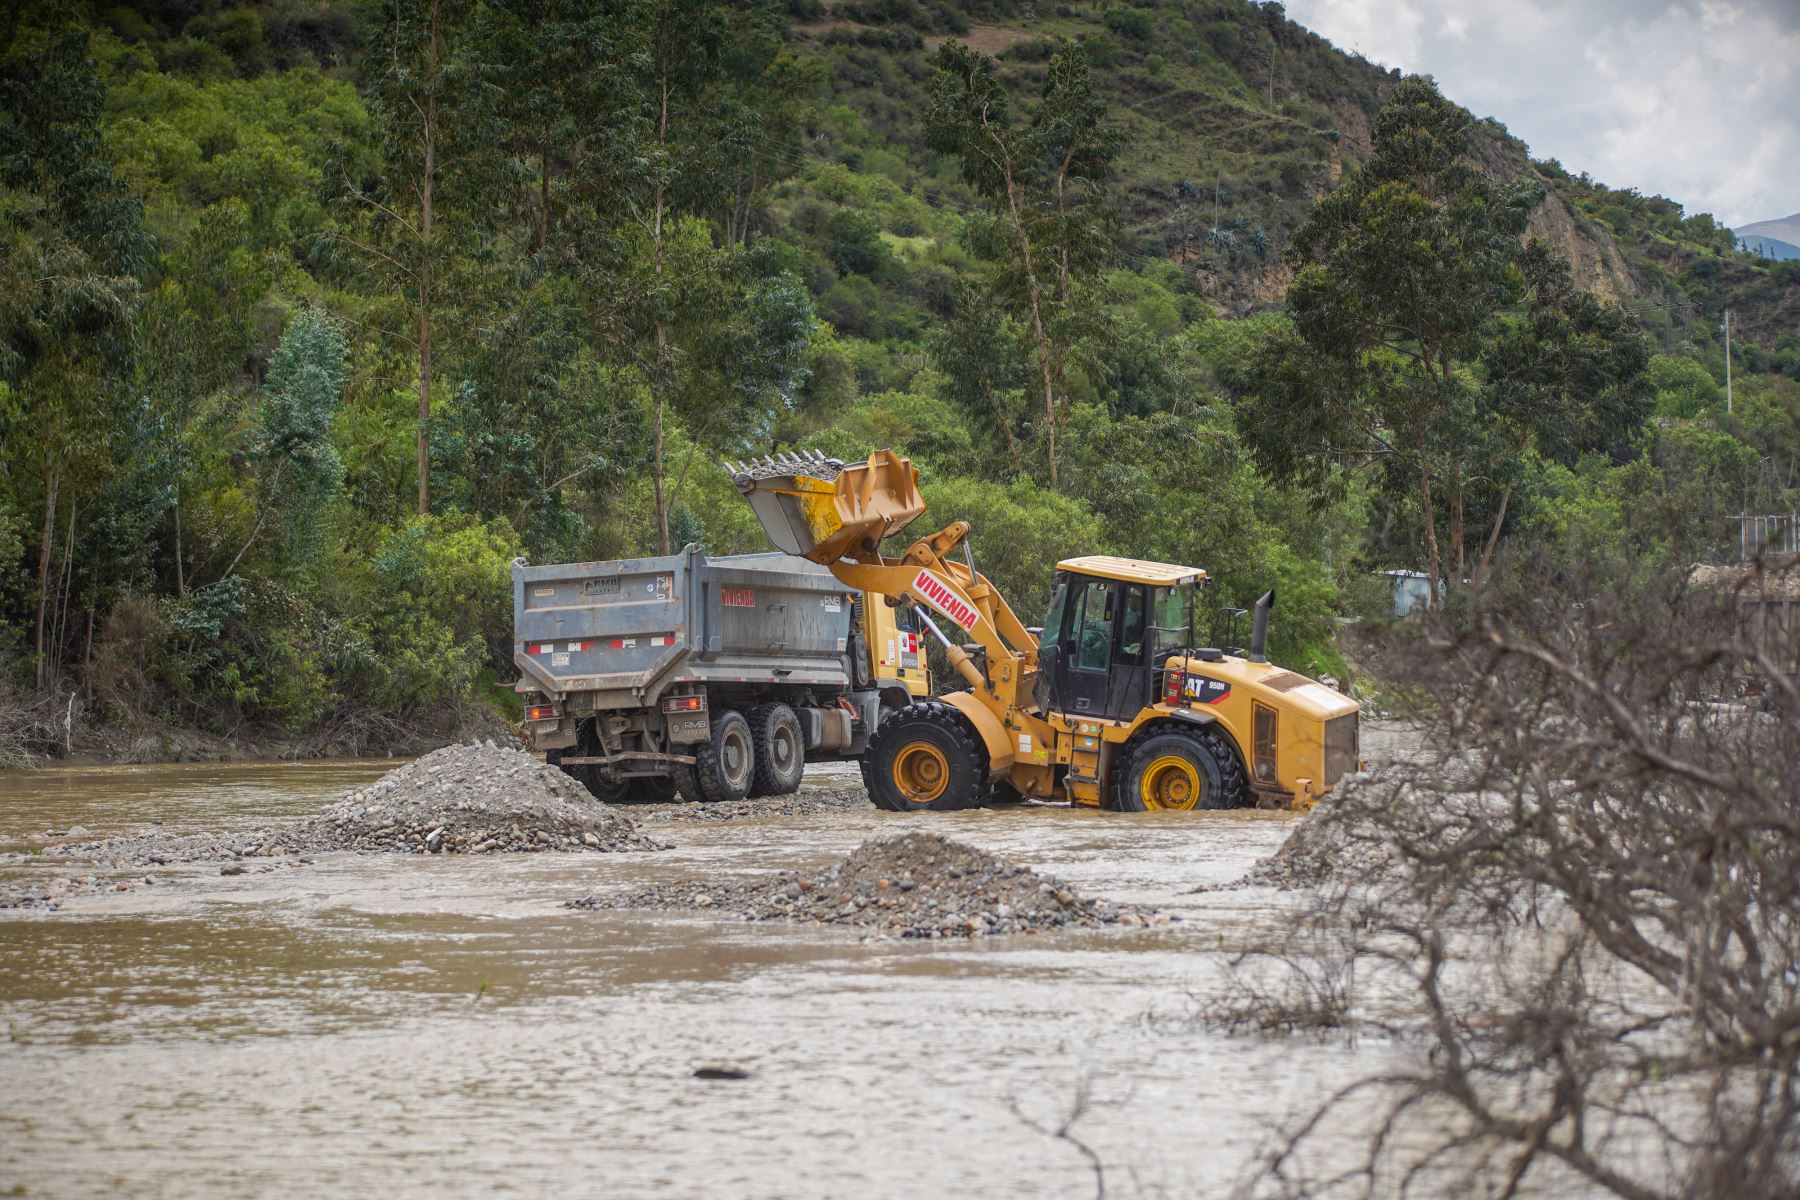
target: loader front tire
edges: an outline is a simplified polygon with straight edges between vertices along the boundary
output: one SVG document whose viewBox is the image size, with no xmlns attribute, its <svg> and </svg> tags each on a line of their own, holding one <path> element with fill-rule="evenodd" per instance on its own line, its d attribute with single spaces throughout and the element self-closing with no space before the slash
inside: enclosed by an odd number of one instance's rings
<svg viewBox="0 0 1800 1200">
<path fill-rule="evenodd" d="M 754 706 L 746 714 L 754 743 L 755 770 L 751 796 L 777 796 L 790 794 L 798 790 L 803 776 L 805 763 L 805 736 L 799 719 L 792 708 L 782 702 Z"/>
<path fill-rule="evenodd" d="M 928 701 L 902 707 L 883 719 L 860 763 L 865 787 L 874 805 L 895 812 L 948 811 L 978 806 L 987 786 L 986 756 L 961 713 L 944 702 Z"/>
<path fill-rule="evenodd" d="M 1215 810 L 1242 807 L 1247 793 L 1247 780 L 1234 750 L 1219 734 L 1207 728 L 1165 730 L 1134 740 L 1114 768 L 1108 808 L 1126 812 Z"/>
<path fill-rule="evenodd" d="M 676 777 L 682 795 L 689 800 L 709 803 L 744 799 L 749 795 L 755 776 L 755 745 L 750 726 L 744 715 L 734 710 L 727 710 L 713 715 L 710 740 L 694 747 L 696 762 Z"/>
</svg>

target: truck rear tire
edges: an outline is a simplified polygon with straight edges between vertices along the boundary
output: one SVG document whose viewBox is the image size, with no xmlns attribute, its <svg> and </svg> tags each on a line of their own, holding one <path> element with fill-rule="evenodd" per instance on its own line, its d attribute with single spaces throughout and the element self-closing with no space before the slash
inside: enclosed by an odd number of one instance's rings
<svg viewBox="0 0 1800 1200">
<path fill-rule="evenodd" d="M 1247 780 L 1236 753 L 1220 734 L 1207 728 L 1169 730 L 1153 733 L 1134 742 L 1116 765 L 1110 789 L 1109 808 L 1124 812 L 1217 810 L 1243 807 L 1247 793 Z"/>
<path fill-rule="evenodd" d="M 624 781 L 603 777 L 598 768 L 592 765 L 564 766 L 561 759 L 570 751 L 562 750 L 551 750 L 546 752 L 546 764 L 559 769 L 583 785 L 594 798 L 606 803 L 619 803 L 627 798 L 628 787 Z"/>
<path fill-rule="evenodd" d="M 866 789 L 873 803 L 884 809 L 901 812 L 948 811 L 978 806 L 987 785 L 987 762 L 964 717 L 954 707 L 939 701 L 927 701 L 900 708 L 883 719 L 860 763 Z"/>
<path fill-rule="evenodd" d="M 677 797 L 677 784 L 675 778 L 668 776 L 634 778 L 631 782 L 631 797 L 648 803 L 672 803 Z"/>
<path fill-rule="evenodd" d="M 798 715 L 787 704 L 772 703 L 752 707 L 746 715 L 754 743 L 754 784 L 750 795 L 755 796 L 790 794 L 798 790 L 803 776 L 805 763 L 805 738 Z"/>
<path fill-rule="evenodd" d="M 711 803 L 730 800 L 742 800 L 748 796 L 755 778 L 756 760 L 755 744 L 750 725 L 743 714 L 732 709 L 713 714 L 709 741 L 693 747 L 696 764 L 677 775 L 677 783 L 682 795 L 691 801 Z"/>
</svg>

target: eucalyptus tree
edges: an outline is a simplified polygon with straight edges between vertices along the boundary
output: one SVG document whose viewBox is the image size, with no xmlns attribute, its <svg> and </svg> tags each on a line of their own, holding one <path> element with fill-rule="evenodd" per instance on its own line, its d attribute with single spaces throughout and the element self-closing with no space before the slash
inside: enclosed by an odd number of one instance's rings
<svg viewBox="0 0 1800 1200">
<path fill-rule="evenodd" d="M 1504 479 L 1543 434 L 1578 450 L 1616 437 L 1643 413 L 1630 399 L 1644 363 L 1622 319 L 1576 297 L 1548 249 L 1523 242 L 1527 223 L 1544 192 L 1534 180 L 1494 180 L 1470 161 L 1470 114 L 1443 98 L 1429 80 L 1410 78 L 1400 83 L 1376 120 L 1370 160 L 1314 208 L 1287 251 L 1297 271 L 1287 297 L 1293 325 L 1265 341 L 1244 377 L 1251 400 L 1240 409 L 1240 427 L 1259 464 L 1276 479 L 1329 488 L 1342 468 L 1376 467 L 1389 495 L 1415 503 L 1433 592 L 1450 569 L 1459 580 L 1465 567 L 1466 516 L 1472 488 L 1498 495 L 1485 542 L 1491 553 L 1511 492 Z M 1597 422 L 1576 417 L 1581 409 L 1598 405 L 1608 416 Z M 1529 307 L 1524 331 L 1508 328 L 1521 304 Z M 1582 339 L 1602 331 L 1609 341 L 1597 350 Z"/>
<path fill-rule="evenodd" d="M 936 53 L 925 136 L 930 149 L 956 157 L 963 179 L 985 200 L 997 223 L 977 239 L 982 250 L 998 264 L 993 287 L 1028 327 L 1036 355 L 1043 416 L 1040 430 L 1050 486 L 1058 484 L 1057 428 L 1066 412 L 1063 378 L 1070 345 L 1076 339 L 1084 306 L 1074 302 L 1076 285 L 1096 274 L 1109 258 L 1110 241 L 1104 188 L 1118 145 L 1079 47 L 1064 41 L 1052 53 L 1041 98 L 1028 113 L 1017 115 L 994 59 L 959 42 L 946 41 Z"/>
<path fill-rule="evenodd" d="M 482 43 L 470 35 L 477 9 L 476 0 L 394 0 L 385 6 L 364 63 L 370 103 L 379 129 L 382 165 L 380 178 L 369 185 L 349 179 L 349 192 L 362 211 L 355 227 L 367 236 L 343 232 L 378 279 L 400 297 L 411 312 L 414 334 L 409 338 L 417 354 L 417 512 L 422 515 L 430 510 L 430 455 L 436 319 L 444 303 L 439 290 L 493 214 L 493 189 L 496 185 L 498 92 L 476 57 Z"/>
<path fill-rule="evenodd" d="M 0 49 L 0 381 L 1 482 L 14 497 L 35 502 L 41 516 L 34 627 L 37 686 L 47 686 L 52 668 L 46 636 L 59 501 L 70 496 L 67 542 L 74 543 L 75 502 L 103 485 L 128 407 L 123 382 L 130 368 L 133 314 L 156 251 L 142 227 L 141 206 L 115 174 L 101 141 L 100 122 L 102 89 L 89 58 L 84 31 L 14 23 L 7 31 L 11 41 Z"/>
</svg>

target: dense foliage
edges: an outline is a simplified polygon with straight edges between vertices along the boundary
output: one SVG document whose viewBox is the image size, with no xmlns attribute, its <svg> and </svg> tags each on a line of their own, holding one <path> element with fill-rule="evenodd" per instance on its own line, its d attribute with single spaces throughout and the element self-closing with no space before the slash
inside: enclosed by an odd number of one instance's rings
<svg viewBox="0 0 1800 1200">
<path fill-rule="evenodd" d="M 1458 579 L 1489 549 L 1628 545 L 1648 563 L 1687 562 L 1736 549 L 1733 513 L 1791 511 L 1800 438 L 1800 350 L 1790 322 L 1746 320 L 1726 412 L 1724 351 L 1708 313 L 1784 311 L 1796 282 L 1674 206 L 1570 179 L 1414 82 L 1340 54 L 1266 5 L 1220 0 L 1080 9 L 751 0 L 403 0 L 398 3 L 162 0 L 137 6 L 14 5 L 0 42 L 0 690 L 68 697 L 94 720 L 326 730 L 441 722 L 511 682 L 506 563 L 651 553 L 694 540 L 716 554 L 760 549 L 761 535 L 716 460 L 805 445 L 852 457 L 891 444 L 921 463 L 933 520 L 972 519 L 977 557 L 1032 620 L 1057 556 L 1103 550 L 1195 563 L 1212 572 L 1219 609 L 1278 584 L 1277 658 L 1341 675 L 1333 622 L 1383 605 L 1374 573 L 1429 564 Z M 1619 309 L 1582 290 L 1595 282 L 1519 236 L 1541 204 L 1616 242 L 1644 279 Z M 1392 238 L 1393 272 L 1427 290 L 1402 333 L 1360 234 Z M 1414 450 L 1390 455 L 1382 440 L 1413 428 Z"/>
</svg>

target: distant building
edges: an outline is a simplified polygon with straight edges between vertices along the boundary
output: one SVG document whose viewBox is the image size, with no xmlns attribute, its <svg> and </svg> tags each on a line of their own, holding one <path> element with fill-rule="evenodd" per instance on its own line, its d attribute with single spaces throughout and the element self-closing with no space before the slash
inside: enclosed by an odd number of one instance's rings
<svg viewBox="0 0 1800 1200">
<path fill-rule="evenodd" d="M 1410 570 L 1390 570 L 1383 573 L 1390 584 L 1392 600 L 1391 614 L 1397 618 L 1404 618 L 1416 609 L 1425 609 L 1429 607 L 1431 591 L 1430 581 L 1427 573 Z"/>
<path fill-rule="evenodd" d="M 1753 562 L 1720 566 L 1701 564 L 1690 568 L 1689 585 L 1731 597 L 1747 638 L 1763 646 L 1765 651 L 1786 660 L 1778 665 L 1791 672 L 1800 669 L 1800 556 L 1788 555 Z"/>
</svg>

